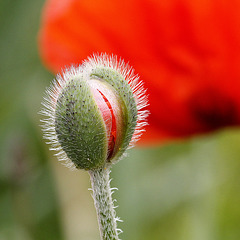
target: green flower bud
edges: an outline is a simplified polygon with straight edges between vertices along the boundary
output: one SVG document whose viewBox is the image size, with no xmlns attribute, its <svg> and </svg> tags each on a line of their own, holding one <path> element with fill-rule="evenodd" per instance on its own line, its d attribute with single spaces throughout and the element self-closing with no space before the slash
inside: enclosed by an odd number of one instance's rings
<svg viewBox="0 0 240 240">
<path fill-rule="evenodd" d="M 46 92 L 43 104 L 44 107 L 41 113 L 48 118 L 42 120 L 43 124 L 44 137 L 48 140 L 60 161 L 65 160 L 68 166 L 88 170 L 96 169 L 116 162 L 123 156 L 124 152 L 136 142 L 144 130 L 143 128 L 146 124 L 147 110 L 143 110 L 147 105 L 147 98 L 142 83 L 134 74 L 132 69 L 121 60 L 118 62 L 117 57 L 105 55 L 94 56 L 89 58 L 76 68 L 72 67 L 59 75 Z"/>
</svg>

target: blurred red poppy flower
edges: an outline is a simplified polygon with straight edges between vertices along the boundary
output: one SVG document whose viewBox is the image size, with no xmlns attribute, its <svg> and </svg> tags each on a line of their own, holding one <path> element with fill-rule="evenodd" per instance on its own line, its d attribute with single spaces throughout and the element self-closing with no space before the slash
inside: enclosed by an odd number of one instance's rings
<svg viewBox="0 0 240 240">
<path fill-rule="evenodd" d="M 196 134 L 208 132 L 224 127 L 240 124 L 240 18 L 240 0 L 227 1 L 211 0 L 166 0 L 162 1 L 156 0 L 130 0 L 126 1 L 98 0 L 48 0 L 44 8 L 39 36 L 39 45 L 41 57 L 48 68 L 55 72 L 73 63 L 79 63 L 94 52 L 104 52 L 120 56 L 131 63 L 144 81 L 149 93 L 150 109 L 149 127 L 143 137 L 143 142 L 154 142 L 176 138 L 186 137 Z"/>
</svg>

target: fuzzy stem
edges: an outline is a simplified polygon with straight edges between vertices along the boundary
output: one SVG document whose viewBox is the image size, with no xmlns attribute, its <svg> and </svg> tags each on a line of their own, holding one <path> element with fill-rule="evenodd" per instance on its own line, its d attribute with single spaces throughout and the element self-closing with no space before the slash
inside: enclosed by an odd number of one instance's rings
<svg viewBox="0 0 240 240">
<path fill-rule="evenodd" d="M 112 192 L 110 186 L 110 182 L 109 178 L 110 172 L 109 168 L 100 168 L 102 169 L 93 170 L 89 171 L 90 176 L 91 180 L 93 194 L 92 194 L 98 218 L 98 221 L 101 238 L 103 240 L 119 240 L 118 235 L 118 231 L 116 221 L 117 221 L 115 209 L 114 211 L 114 205 L 112 199 Z"/>
</svg>

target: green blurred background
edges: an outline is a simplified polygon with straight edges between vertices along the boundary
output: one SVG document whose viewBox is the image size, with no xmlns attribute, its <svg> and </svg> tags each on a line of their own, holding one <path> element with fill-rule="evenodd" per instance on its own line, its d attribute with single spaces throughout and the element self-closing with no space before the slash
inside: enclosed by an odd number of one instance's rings
<svg viewBox="0 0 240 240">
<path fill-rule="evenodd" d="M 37 50 L 37 35 L 40 19 L 40 14 L 44 0 L 0 0 L 0 240 L 50 240 L 55 239 L 62 240 L 95 240 L 99 238 L 96 216 L 92 198 L 88 189 L 90 185 L 88 173 L 81 171 L 71 171 L 60 164 L 48 149 L 42 138 L 39 111 L 44 90 L 49 84 L 53 77 L 41 64 Z M 112 186 L 120 189 L 113 194 L 117 201 L 117 213 L 125 221 L 118 226 L 125 231 L 120 237 L 125 240 L 216 240 L 235 240 L 240 239 L 240 133 L 239 129 L 229 129 L 209 135 L 201 136 L 179 142 L 175 142 L 157 147 L 139 148 L 129 151 L 129 156 L 112 168 Z"/>
</svg>

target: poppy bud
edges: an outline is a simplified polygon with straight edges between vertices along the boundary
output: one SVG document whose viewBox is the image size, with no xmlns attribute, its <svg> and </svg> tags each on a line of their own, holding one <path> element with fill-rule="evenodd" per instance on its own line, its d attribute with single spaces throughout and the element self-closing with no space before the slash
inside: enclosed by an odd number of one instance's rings
<svg viewBox="0 0 240 240">
<path fill-rule="evenodd" d="M 59 160 L 65 160 L 70 167 L 75 167 L 81 169 L 90 170 L 114 163 L 120 159 L 124 152 L 136 142 L 140 136 L 146 123 L 146 118 L 149 112 L 143 109 L 147 104 L 147 100 L 142 83 L 133 73 L 132 69 L 122 61 L 118 62 L 116 57 L 104 55 L 94 56 L 85 61 L 79 67 L 66 70 L 62 75 L 58 75 L 56 79 L 48 90 L 43 104 L 44 108 L 41 113 L 48 118 L 43 120 L 44 124 L 43 129 L 45 137 L 52 146 L 52 150 L 56 150 Z"/>
</svg>

